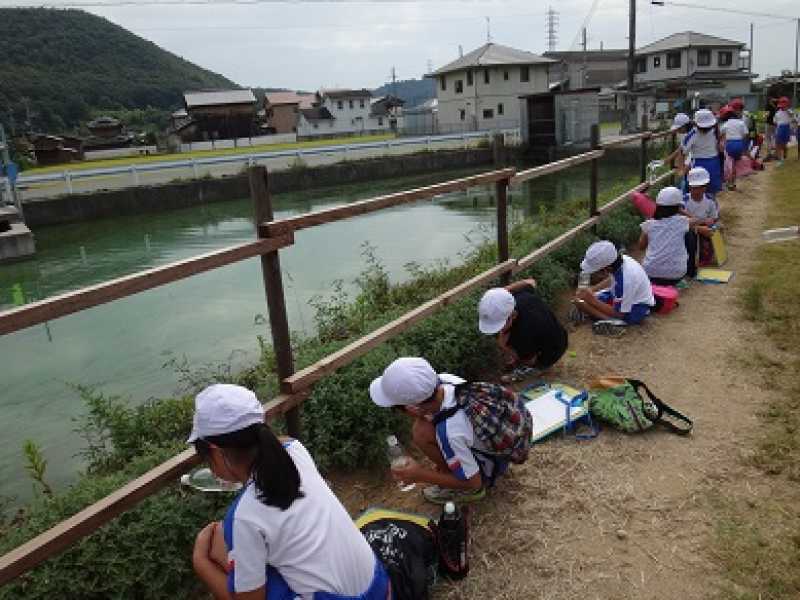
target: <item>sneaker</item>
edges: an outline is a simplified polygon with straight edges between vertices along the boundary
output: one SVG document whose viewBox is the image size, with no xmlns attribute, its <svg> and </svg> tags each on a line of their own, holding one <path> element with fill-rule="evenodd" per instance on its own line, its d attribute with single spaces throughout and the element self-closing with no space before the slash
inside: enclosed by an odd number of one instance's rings
<svg viewBox="0 0 800 600">
<path fill-rule="evenodd" d="M 435 504 L 444 504 L 447 502 L 452 501 L 458 504 L 470 503 L 478 501 L 484 498 L 486 494 L 486 490 L 482 487 L 474 491 L 458 490 L 443 488 L 437 485 L 432 485 L 424 488 L 422 491 L 424 498 L 428 501 Z"/>
<path fill-rule="evenodd" d="M 615 336 L 622 336 L 627 328 L 627 323 L 619 319 L 605 319 L 594 322 L 592 327 L 593 333 L 598 335 Z"/>
<path fill-rule="evenodd" d="M 505 374 L 500 377 L 501 383 L 512 383 L 521 381 L 526 378 L 536 376 L 542 373 L 543 370 L 530 366 L 520 366 Z"/>
<path fill-rule="evenodd" d="M 568 315 L 568 320 L 574 324 L 578 324 L 582 323 L 587 320 L 586 314 L 581 311 L 577 306 L 573 304 L 570 308 Z"/>
<path fill-rule="evenodd" d="M 686 289 L 690 287 L 693 279 L 696 275 L 690 275 L 688 274 L 676 284 L 676 288 L 680 290 Z"/>
</svg>

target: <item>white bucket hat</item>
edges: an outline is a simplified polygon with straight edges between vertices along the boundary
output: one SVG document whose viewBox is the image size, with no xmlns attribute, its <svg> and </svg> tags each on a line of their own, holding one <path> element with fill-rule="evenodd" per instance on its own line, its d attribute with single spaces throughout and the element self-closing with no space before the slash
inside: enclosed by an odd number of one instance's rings
<svg viewBox="0 0 800 600">
<path fill-rule="evenodd" d="M 241 386 L 229 384 L 213 384 L 201 391 L 195 398 L 195 409 L 193 421 L 193 427 L 187 443 L 192 443 L 199 439 L 235 432 L 265 421 L 264 410 L 254 392 Z"/>
<path fill-rule="evenodd" d="M 712 127 L 716 124 L 717 120 L 712 111 L 705 109 L 699 109 L 695 114 L 694 119 L 697 126 L 701 128 L 708 128 Z"/>
<path fill-rule="evenodd" d="M 611 265 L 617 259 L 618 255 L 617 249 L 612 242 L 603 240 L 596 242 L 589 246 L 580 267 L 583 272 L 590 273 L 594 273 Z"/>
<path fill-rule="evenodd" d="M 691 123 L 691 118 L 687 114 L 683 113 L 677 113 L 674 118 L 673 123 L 670 129 L 671 131 L 675 131 Z"/>
<path fill-rule="evenodd" d="M 510 292 L 503 288 L 492 288 L 485 293 L 481 299 L 478 306 L 479 318 L 479 332 L 489 335 L 495 334 L 502 330 L 505 325 L 508 318 L 512 313 L 516 305 L 514 297 Z"/>
<path fill-rule="evenodd" d="M 383 375 L 375 379 L 370 386 L 369 391 L 371 398 L 375 404 L 381 407 L 391 407 L 417 404 L 426 400 L 432 396 L 439 383 L 439 377 L 428 362 L 424 359 L 416 357 L 404 357 L 395 360 L 386 368 Z"/>
<path fill-rule="evenodd" d="M 707 170 L 702 167 L 695 167 L 688 172 L 687 177 L 689 187 L 696 187 L 708 185 L 710 181 L 710 176 Z"/>
<path fill-rule="evenodd" d="M 662 189 L 658 194 L 656 200 L 656 204 L 659 206 L 680 206 L 683 202 L 683 194 L 677 187 L 669 186 Z"/>
</svg>

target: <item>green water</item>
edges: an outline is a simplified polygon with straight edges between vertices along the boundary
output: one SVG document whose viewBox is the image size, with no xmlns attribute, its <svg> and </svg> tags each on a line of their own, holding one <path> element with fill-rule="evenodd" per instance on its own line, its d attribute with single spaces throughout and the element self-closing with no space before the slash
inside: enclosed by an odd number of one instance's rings
<svg viewBox="0 0 800 600">
<path fill-rule="evenodd" d="M 173 394 L 181 383 L 174 367 L 164 365 L 173 359 L 185 359 L 193 366 L 230 361 L 234 366 L 253 361 L 257 354 L 256 336 L 267 332 L 260 315 L 267 314 L 259 259 L 251 259 L 0 338 L 0 440 L 0 494 L 27 498 L 32 488 L 23 470 L 21 446 L 28 437 L 40 444 L 48 461 L 47 481 L 59 487 L 70 480 L 81 466 L 76 454 L 82 446 L 74 421 L 85 412 L 81 401 L 68 383 L 90 384 L 134 402 Z M 253 239 L 252 201 L 244 199 L 171 212 L 45 228 L 36 231 L 37 254 L 34 260 L 0 267 L 0 310 L 148 268 Z M 408 278 L 405 265 L 413 260 L 424 265 L 444 259 L 457 263 L 461 254 L 494 234 L 495 212 L 489 190 L 476 188 L 466 193 L 447 194 L 433 202 L 420 202 L 298 232 L 294 245 L 280 252 L 291 330 L 300 334 L 313 332 L 313 312 L 307 303 L 313 296 L 329 294 L 333 280 L 341 279 L 349 284 L 363 269 L 362 244 L 370 242 L 394 282 Z M 468 174 L 462 171 L 280 195 L 274 197 L 276 219 Z M 537 215 L 540 204 L 556 205 L 559 200 L 588 195 L 588 169 L 570 169 L 568 177 L 548 177 L 511 194 L 511 220 Z M 634 165 L 603 168 L 604 184 L 635 171 Z"/>
</svg>

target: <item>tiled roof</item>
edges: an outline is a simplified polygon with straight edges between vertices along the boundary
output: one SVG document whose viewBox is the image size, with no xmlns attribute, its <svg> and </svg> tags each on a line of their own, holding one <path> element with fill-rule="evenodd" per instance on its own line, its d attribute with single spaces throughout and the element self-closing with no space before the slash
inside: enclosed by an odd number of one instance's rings
<svg viewBox="0 0 800 600">
<path fill-rule="evenodd" d="M 637 49 L 636 54 L 648 54 L 689 47 L 743 47 L 745 44 L 741 42 L 689 31 L 677 33 Z"/>
<path fill-rule="evenodd" d="M 265 97 L 268 103 L 272 105 L 298 104 L 300 108 L 311 108 L 315 97 L 313 94 L 299 94 L 296 92 L 288 91 L 286 92 L 275 92 L 266 94 Z"/>
<path fill-rule="evenodd" d="M 518 64 L 522 65 L 541 64 L 548 64 L 558 62 L 533 53 L 494 43 L 487 43 L 479 48 L 444 66 L 433 72 L 434 76 L 471 67 Z"/>
<path fill-rule="evenodd" d="M 256 99 L 251 89 L 244 90 L 231 90 L 209 91 L 185 92 L 184 97 L 187 108 L 202 106 L 206 106 L 236 104 L 255 104 Z"/>
<path fill-rule="evenodd" d="M 337 99 L 363 97 L 372 97 L 372 93 L 366 89 L 321 89 L 318 93 L 319 96 L 325 96 Z"/>
<path fill-rule="evenodd" d="M 335 119 L 328 109 L 324 107 L 311 107 L 313 108 L 300 109 L 300 113 L 307 121 L 329 120 Z"/>
</svg>

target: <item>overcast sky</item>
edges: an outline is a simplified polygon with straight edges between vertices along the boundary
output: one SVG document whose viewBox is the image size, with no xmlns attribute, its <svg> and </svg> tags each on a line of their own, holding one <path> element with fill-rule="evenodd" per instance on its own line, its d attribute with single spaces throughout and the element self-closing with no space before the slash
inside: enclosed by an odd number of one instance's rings
<svg viewBox="0 0 800 600">
<path fill-rule="evenodd" d="M 466 53 L 487 41 L 487 15 L 493 41 L 538 53 L 545 51 L 545 13 L 549 3 L 527 0 L 491 0 L 468 2 L 429 1 L 383 2 L 302 2 L 212 5 L 115 6 L 87 8 L 172 52 L 243 85 L 315 90 L 321 87 L 376 87 L 388 80 L 393 65 L 400 79 L 421 77 L 431 64 L 434 69 L 457 58 L 460 44 Z M 749 43 L 750 23 L 755 23 L 754 70 L 763 76 L 794 67 L 796 23 L 788 19 L 800 16 L 800 0 L 773 0 L 761 4 L 746 0 L 687 0 L 688 4 L 786 15 L 784 20 L 693 9 L 675 6 L 651 6 L 649 0 L 638 0 L 637 47 L 675 32 L 691 30 Z M 627 48 L 628 0 L 601 0 L 588 25 L 589 48 Z M 559 13 L 558 50 L 570 49 L 589 13 L 593 0 L 558 0 L 551 3 Z M 12 3 L 0 0 L 0 6 Z"/>
</svg>

